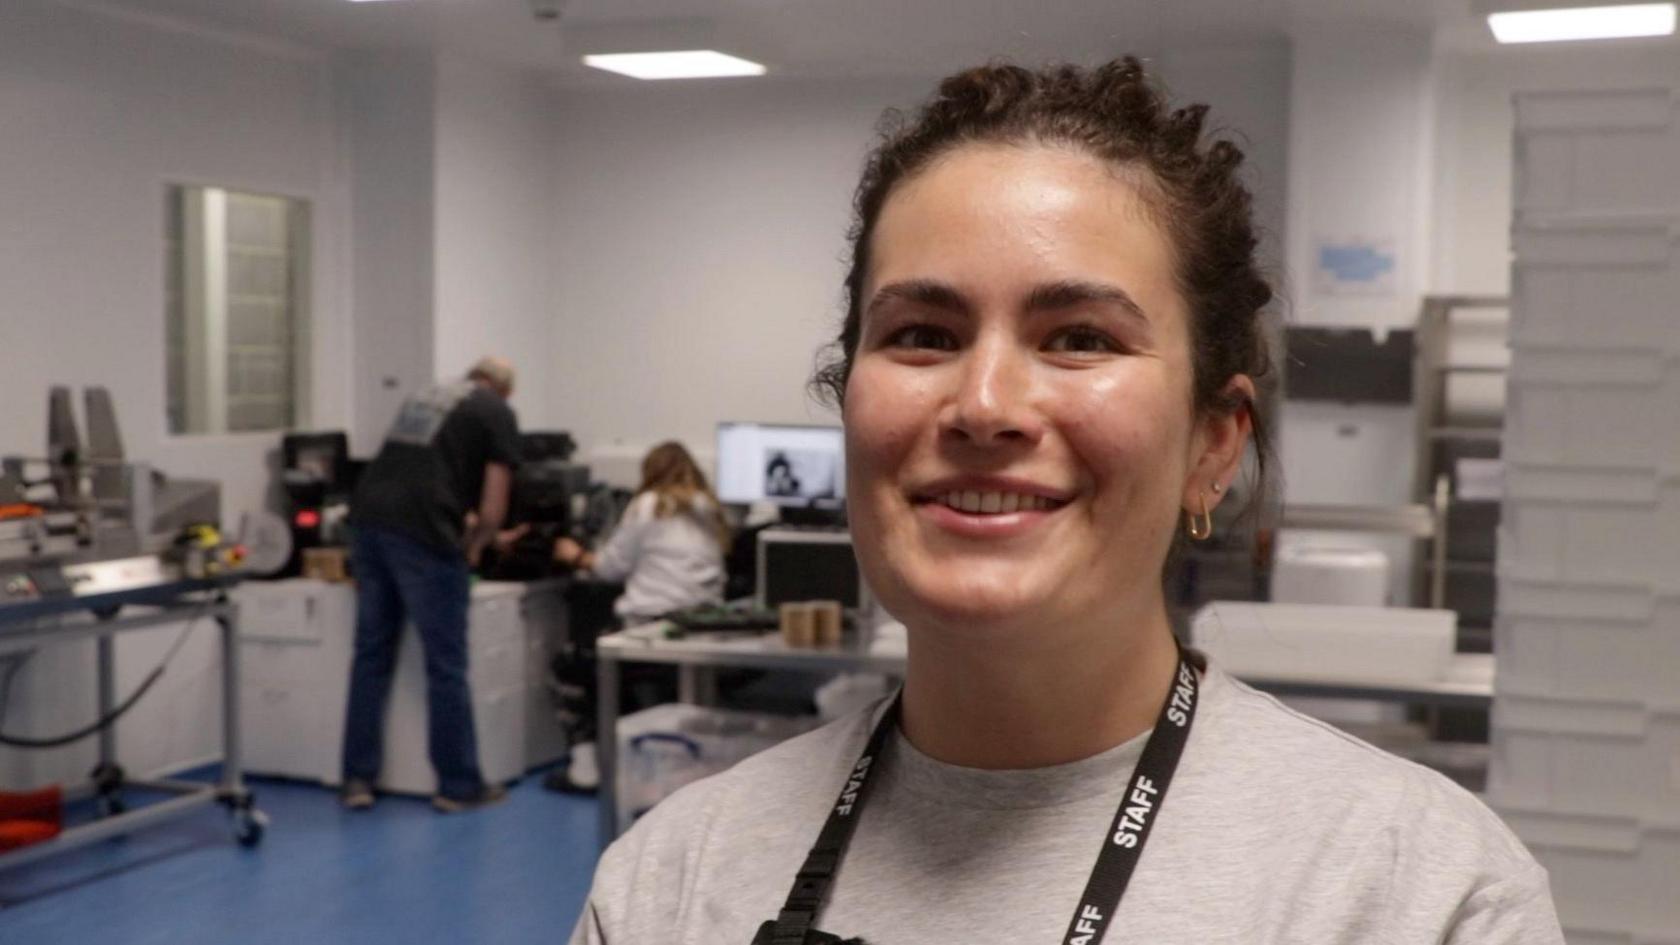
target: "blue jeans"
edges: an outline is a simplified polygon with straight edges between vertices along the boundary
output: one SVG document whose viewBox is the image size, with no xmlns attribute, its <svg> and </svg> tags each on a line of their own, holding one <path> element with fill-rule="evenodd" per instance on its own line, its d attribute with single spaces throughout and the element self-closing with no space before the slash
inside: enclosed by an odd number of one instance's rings
<svg viewBox="0 0 1680 945">
<path fill-rule="evenodd" d="M 446 552 L 390 530 L 364 526 L 357 528 L 351 553 L 357 583 L 358 611 L 342 759 L 344 778 L 376 784 L 382 763 L 382 741 L 384 718 L 405 616 L 415 624 L 424 651 L 428 700 L 428 747 L 440 794 L 455 798 L 474 797 L 483 788 L 467 675 L 467 616 L 470 593 L 468 567 L 460 552 Z"/>
</svg>

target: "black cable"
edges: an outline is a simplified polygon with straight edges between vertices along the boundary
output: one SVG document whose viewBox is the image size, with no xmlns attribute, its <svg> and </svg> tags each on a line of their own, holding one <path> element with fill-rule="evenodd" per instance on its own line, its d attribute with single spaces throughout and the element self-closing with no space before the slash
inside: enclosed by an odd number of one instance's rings
<svg viewBox="0 0 1680 945">
<path fill-rule="evenodd" d="M 137 703 L 162 675 L 179 650 L 193 626 L 203 615 L 206 607 L 190 617 L 175 641 L 159 663 L 133 693 L 113 710 L 81 729 L 59 736 L 40 738 L 0 734 L 0 745 L 29 749 L 50 749 L 70 744 L 97 733 L 113 724 Z"/>
<path fill-rule="evenodd" d="M 17 654 L 7 655 L 5 669 L 0 671 L 0 727 L 4 726 L 4 719 L 8 709 L 14 680 L 20 670 L 29 662 L 36 650 L 30 649 Z"/>
</svg>

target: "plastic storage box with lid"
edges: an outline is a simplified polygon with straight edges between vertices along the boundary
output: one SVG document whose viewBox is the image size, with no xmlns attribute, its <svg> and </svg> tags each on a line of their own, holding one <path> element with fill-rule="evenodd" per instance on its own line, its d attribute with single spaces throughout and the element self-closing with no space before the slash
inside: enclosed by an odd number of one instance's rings
<svg viewBox="0 0 1680 945">
<path fill-rule="evenodd" d="M 684 785 L 725 770 L 749 756 L 816 727 L 822 722 L 815 716 L 782 716 L 674 703 L 654 706 L 619 718 L 617 730 L 617 790 L 618 830 L 622 833 L 639 816 Z"/>
<path fill-rule="evenodd" d="M 1271 588 L 1272 601 L 1279 603 L 1323 604 L 1381 607 L 1388 603 L 1390 584 L 1389 558 L 1382 551 L 1366 547 L 1298 543 L 1281 546 L 1274 560 Z"/>
</svg>

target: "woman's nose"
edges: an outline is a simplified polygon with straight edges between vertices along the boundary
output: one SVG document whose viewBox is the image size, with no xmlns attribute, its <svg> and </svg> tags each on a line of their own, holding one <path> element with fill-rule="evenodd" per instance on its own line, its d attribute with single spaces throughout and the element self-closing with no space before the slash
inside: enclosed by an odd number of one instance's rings
<svg viewBox="0 0 1680 945">
<path fill-rule="evenodd" d="M 941 413 L 940 432 L 943 437 L 977 445 L 1036 442 L 1042 434 L 1042 421 L 1031 406 L 1032 365 L 1030 352 L 1021 351 L 1013 341 L 997 339 L 981 339 L 964 354 L 958 375 L 957 385 Z"/>
</svg>

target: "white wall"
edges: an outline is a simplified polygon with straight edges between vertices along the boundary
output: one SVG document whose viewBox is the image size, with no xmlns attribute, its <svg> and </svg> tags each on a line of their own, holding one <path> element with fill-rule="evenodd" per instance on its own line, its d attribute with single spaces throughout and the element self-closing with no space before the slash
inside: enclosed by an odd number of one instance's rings
<svg viewBox="0 0 1680 945">
<path fill-rule="evenodd" d="M 1294 32 L 1290 99 L 1287 324 L 1372 328 L 1379 331 L 1413 326 L 1429 279 L 1431 155 L 1434 108 L 1434 62 L 1431 36 L 1383 24 L 1330 22 L 1300 25 Z M 1289 401 L 1281 406 L 1278 446 L 1285 504 L 1392 505 L 1411 502 L 1415 417 L 1410 407 Z M 1366 243 L 1394 258 L 1394 272 L 1387 282 L 1364 291 L 1345 285 L 1323 285 L 1315 276 L 1321 246 Z M 1407 602 L 1412 542 L 1395 536 L 1285 531 L 1280 541 L 1374 548 L 1390 556 L 1392 600 Z"/>
<path fill-rule="evenodd" d="M 1179 103 L 1202 102 L 1209 104 L 1208 129 L 1230 133 L 1245 155 L 1243 177 L 1254 195 L 1254 219 L 1260 233 L 1259 257 L 1268 274 L 1280 279 L 1285 273 L 1290 144 L 1292 56 L 1287 43 L 1260 46 L 1195 48 L 1164 51 L 1152 60 L 1174 100 Z"/>
<path fill-rule="evenodd" d="M 315 211 L 315 420 L 325 426 L 345 423 L 349 373 L 343 253 L 342 152 L 328 72 L 318 55 L 269 44 L 233 43 L 29 0 L 9 0 L 0 36 L 0 343 L 0 453 L 44 453 L 46 388 L 52 383 L 108 385 L 113 391 L 128 453 L 174 474 L 222 481 L 224 514 L 231 523 L 242 509 L 259 506 L 271 477 L 264 457 L 278 441 L 276 436 L 171 437 L 165 428 L 164 219 L 166 185 L 190 181 L 292 195 L 310 200 Z M 214 754 L 219 738 L 213 634 L 200 632 L 155 691 L 122 727 L 124 762 L 139 770 Z M 20 678 L 6 727 L 39 734 L 77 727 L 94 716 L 91 644 L 46 648 Z M 26 755 L 0 751 L 0 786 L 86 774 L 91 742 L 71 749 Z M 129 635 L 119 646 L 120 689 L 128 690 L 150 669 L 174 635 L 166 630 Z"/>
<path fill-rule="evenodd" d="M 360 53 L 340 57 L 335 66 L 351 155 L 347 164 L 351 189 L 354 348 L 357 353 L 351 451 L 358 456 L 372 456 L 404 396 L 433 381 L 435 112 L 435 68 L 431 56 L 402 52 Z"/>
<path fill-rule="evenodd" d="M 437 62 L 435 121 L 435 281 L 432 373 L 437 377 L 459 376 L 482 354 L 510 356 L 519 371 L 513 402 L 525 430 L 544 426 L 553 412 L 551 389 L 555 372 L 550 356 L 554 324 L 551 287 L 554 258 L 555 143 L 554 92 L 535 75 L 447 56 Z"/>
<path fill-rule="evenodd" d="M 804 396 L 813 354 L 838 328 L 850 197 L 876 118 L 884 106 L 915 102 L 925 83 L 814 83 L 747 80 L 562 92 L 559 119 L 552 396 L 554 421 L 591 451 L 619 446 L 635 451 L 662 438 L 677 437 L 700 449 L 711 445 L 717 421 L 833 422 Z"/>
<path fill-rule="evenodd" d="M 711 447 L 719 420 L 834 423 L 804 392 L 815 352 L 835 335 L 841 314 L 851 195 L 883 107 L 916 105 L 933 89 L 934 79 L 829 83 L 755 80 L 562 92 L 559 113 L 558 210 L 552 393 L 555 425 L 572 430 L 597 467 L 623 472 L 648 444 L 675 436 L 704 452 Z M 1195 50 L 1160 57 L 1157 66 L 1181 100 L 1207 99 L 1215 105 L 1214 123 L 1245 133 L 1268 248 L 1281 247 L 1286 179 L 1284 129 L 1288 122 L 1288 53 L 1282 48 Z"/>
</svg>

